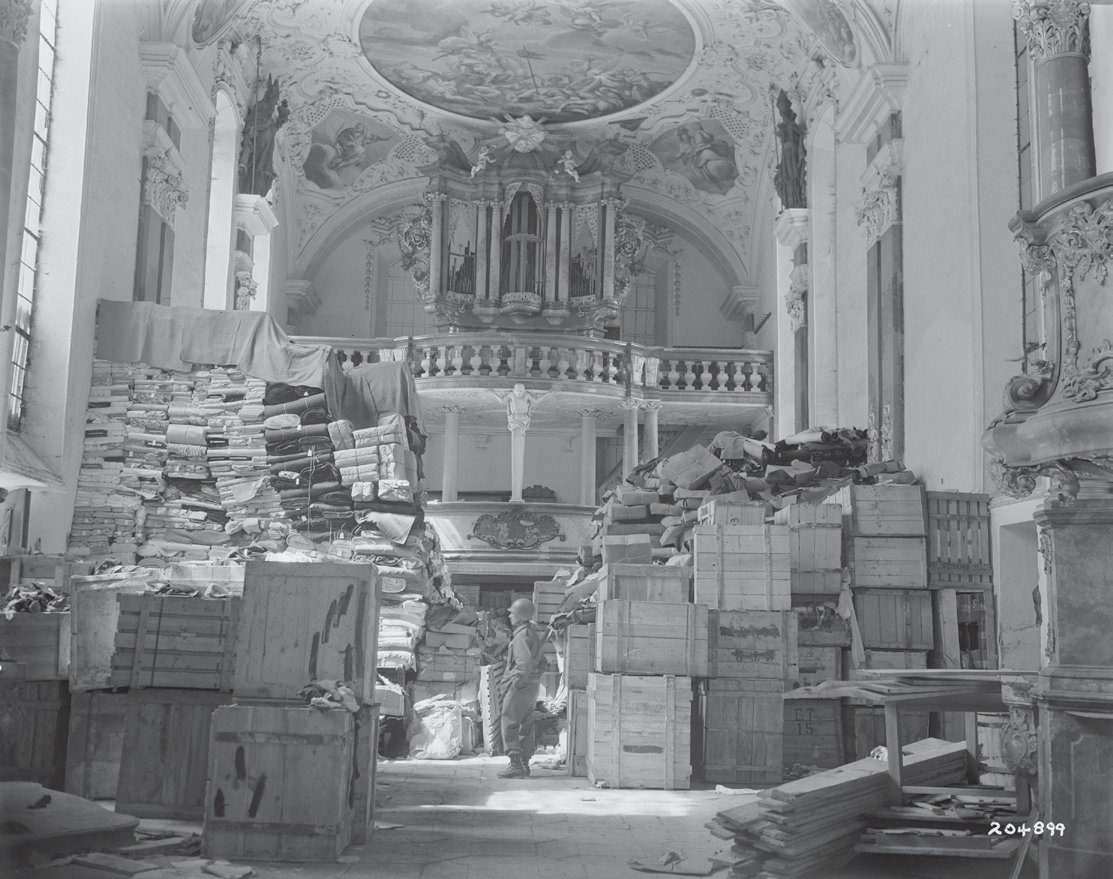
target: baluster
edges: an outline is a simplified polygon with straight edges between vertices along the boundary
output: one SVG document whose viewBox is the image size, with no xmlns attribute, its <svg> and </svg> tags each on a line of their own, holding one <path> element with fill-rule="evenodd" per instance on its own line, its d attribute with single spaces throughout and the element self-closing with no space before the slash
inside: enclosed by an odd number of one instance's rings
<svg viewBox="0 0 1113 879">
<path fill-rule="evenodd" d="M 497 359 L 498 364 L 495 368 L 499 377 L 506 377 L 510 375 L 512 358 L 512 350 L 506 345 L 503 344 L 498 346 L 497 353 L 492 352 L 492 363 Z"/>
<path fill-rule="evenodd" d="M 622 356 L 612 352 L 607 355 L 606 376 L 605 381 L 612 384 L 616 383 L 619 370 L 619 357 Z M 630 369 L 630 364 L 626 363 L 625 368 Z"/>
<path fill-rule="evenodd" d="M 558 359 L 557 366 L 558 380 L 569 380 L 569 372 L 571 365 L 569 358 L 570 350 L 562 346 L 556 348 Z"/>
<path fill-rule="evenodd" d="M 464 361 L 464 345 L 456 345 L 452 347 L 453 352 L 452 365 L 455 376 L 459 377 L 463 375 Z"/>
<path fill-rule="evenodd" d="M 547 379 L 551 378 L 550 372 L 552 364 L 550 357 L 551 349 L 548 345 L 541 345 L 538 349 L 538 363 L 539 377 L 543 379 Z"/>
<path fill-rule="evenodd" d="M 767 393 L 773 393 L 773 379 L 771 369 L 771 365 L 765 364 L 756 364 L 754 370 L 753 375 L 756 379 L 752 378 L 753 384 L 753 390 L 756 392 L 763 391 Z"/>
<path fill-rule="evenodd" d="M 482 344 L 471 345 L 472 354 L 469 359 L 470 367 L 469 375 L 474 376 L 479 376 L 484 362 L 482 355 Z"/>
<path fill-rule="evenodd" d="M 675 359 L 669 359 L 669 370 L 667 374 L 665 388 L 670 390 L 679 389 L 678 384 L 680 379 L 680 375 L 677 369 L 678 361 Z"/>
<path fill-rule="evenodd" d="M 433 350 L 433 346 L 429 345 L 423 345 L 421 353 L 420 367 L 422 376 L 428 378 L 432 378 L 433 361 L 432 354 Z"/>
<path fill-rule="evenodd" d="M 583 349 L 575 349 L 576 358 L 574 379 L 577 381 L 586 381 L 587 377 L 586 373 L 589 365 L 589 352 Z"/>
<path fill-rule="evenodd" d="M 655 388 L 659 386 L 660 382 L 660 358 L 655 356 L 649 356 L 645 360 L 644 386 L 647 388 Z"/>
<path fill-rule="evenodd" d="M 727 371 L 728 362 L 724 359 L 718 359 L 715 361 L 717 369 L 716 375 L 717 391 L 724 392 L 728 390 L 727 385 L 728 374 Z"/>
<path fill-rule="evenodd" d="M 592 375 L 590 380 L 594 382 L 600 382 L 604 381 L 604 353 L 600 350 L 596 349 L 591 352 L 591 363 Z"/>
<path fill-rule="evenodd" d="M 449 355 L 450 346 L 446 345 L 440 345 L 437 349 L 437 355 L 440 377 L 446 377 L 450 374 L 451 366 Z"/>
<path fill-rule="evenodd" d="M 685 359 L 685 371 L 683 375 L 683 380 L 685 384 L 685 390 L 691 391 L 695 390 L 695 386 L 696 375 L 694 370 L 695 360 L 689 357 Z"/>
</svg>

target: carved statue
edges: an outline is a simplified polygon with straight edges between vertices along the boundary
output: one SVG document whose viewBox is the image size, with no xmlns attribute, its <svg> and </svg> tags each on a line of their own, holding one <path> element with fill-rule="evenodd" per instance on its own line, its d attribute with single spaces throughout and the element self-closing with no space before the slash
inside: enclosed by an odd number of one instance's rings
<svg viewBox="0 0 1113 879">
<path fill-rule="evenodd" d="M 270 189 L 276 174 L 273 167 L 273 155 L 276 136 L 290 114 L 285 100 L 280 101 L 279 85 L 273 78 L 269 78 L 267 87 L 262 97 L 257 100 L 245 119 L 238 167 L 239 193 L 265 196 Z"/>
<path fill-rule="evenodd" d="M 473 178 L 479 173 L 483 172 L 489 165 L 493 164 L 494 160 L 490 146 L 482 146 L 477 157 L 475 165 L 471 166 L 469 177 Z"/>
<path fill-rule="evenodd" d="M 777 106 L 782 120 L 776 127 L 777 136 L 781 146 L 781 157 L 774 179 L 774 185 L 784 209 L 807 208 L 806 191 L 806 149 L 804 143 L 805 127 L 796 121 L 796 115 L 792 108 L 790 99 L 782 89 L 777 100 Z"/>
<path fill-rule="evenodd" d="M 496 393 L 505 401 L 509 428 L 511 432 L 519 432 L 524 433 L 529 430 L 532 404 L 545 395 L 528 392 L 523 383 L 517 383 L 511 392 Z"/>
<path fill-rule="evenodd" d="M 578 183 L 580 179 L 573 156 L 572 149 L 564 150 L 554 170 L 554 174 L 559 174 L 564 173 L 571 177 Z"/>
</svg>

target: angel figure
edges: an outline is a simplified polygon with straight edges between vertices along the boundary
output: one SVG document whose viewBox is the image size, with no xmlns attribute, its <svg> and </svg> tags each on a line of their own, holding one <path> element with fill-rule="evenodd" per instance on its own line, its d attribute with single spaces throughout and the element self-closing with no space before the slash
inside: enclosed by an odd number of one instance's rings
<svg viewBox="0 0 1113 879">
<path fill-rule="evenodd" d="M 476 162 L 471 168 L 469 177 L 473 178 L 479 173 L 483 171 L 494 162 L 490 146 L 482 146 L 477 157 Z"/>
<path fill-rule="evenodd" d="M 505 401 L 509 428 L 511 432 L 525 433 L 529 428 L 532 405 L 544 396 L 544 394 L 528 392 L 523 383 L 517 383 L 511 392 L 493 392 Z"/>
<path fill-rule="evenodd" d="M 569 175 L 578 183 L 580 179 L 576 166 L 572 150 L 568 149 L 563 151 L 561 158 L 558 161 L 554 174 L 564 173 Z"/>
</svg>

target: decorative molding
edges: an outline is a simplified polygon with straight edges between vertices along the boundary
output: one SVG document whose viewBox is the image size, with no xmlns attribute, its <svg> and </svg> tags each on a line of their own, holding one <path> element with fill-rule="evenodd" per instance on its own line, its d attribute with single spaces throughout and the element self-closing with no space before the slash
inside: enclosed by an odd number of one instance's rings
<svg viewBox="0 0 1113 879">
<path fill-rule="evenodd" d="M 1052 575 L 1053 565 L 1053 547 L 1051 534 L 1049 529 L 1044 526 L 1039 526 L 1038 531 L 1038 551 L 1043 557 L 1043 566 L 1045 574 L 1049 577 Z M 1038 586 L 1036 594 L 1038 595 Z"/>
<path fill-rule="evenodd" d="M 891 402 L 886 402 L 883 407 L 883 415 L 879 431 L 880 461 L 890 461 L 895 459 L 894 440 L 894 425 Z"/>
<path fill-rule="evenodd" d="M 6 41 L 14 45 L 18 48 L 26 38 L 29 18 L 32 11 L 31 0 L 0 0 L 0 40 Z"/>
<path fill-rule="evenodd" d="M 234 208 L 234 216 L 238 227 L 242 228 L 250 235 L 254 236 L 267 235 L 278 225 L 278 220 L 264 196 L 236 194 Z"/>
<path fill-rule="evenodd" d="M 789 287 L 785 299 L 786 310 L 789 317 L 790 327 L 793 333 L 806 326 L 806 302 L 809 285 L 809 266 L 805 263 L 795 267 L 789 275 Z"/>
<path fill-rule="evenodd" d="M 1034 708 L 1009 705 L 1009 718 L 1000 731 L 1002 757 L 1008 772 L 1034 779 L 1038 773 L 1038 763 L 1039 741 Z"/>
<path fill-rule="evenodd" d="M 908 66 L 903 64 L 877 64 L 866 71 L 849 97 L 840 107 L 836 120 L 835 129 L 838 140 L 844 143 L 868 143 L 892 113 L 900 111 L 909 79 Z"/>
<path fill-rule="evenodd" d="M 173 229 L 175 223 L 176 212 L 179 207 L 185 207 L 188 202 L 188 188 L 184 183 L 182 177 L 170 152 L 146 156 L 146 167 L 143 189 L 143 202 L 148 205 Z"/>
<path fill-rule="evenodd" d="M 567 541 L 567 536 L 561 531 L 558 522 L 551 516 L 530 511 L 520 506 L 514 506 L 496 515 L 486 513 L 476 519 L 467 538 L 481 540 L 499 549 L 508 550 L 527 550 L 534 549 L 556 538 L 563 542 Z"/>
<path fill-rule="evenodd" d="M 730 288 L 719 308 L 721 314 L 729 320 L 745 323 L 748 318 L 752 319 L 756 312 L 756 308 L 759 298 L 759 287 L 750 285 L 738 285 Z"/>
<path fill-rule="evenodd" d="M 899 177 L 888 173 L 882 173 L 878 177 L 873 188 L 863 190 L 862 201 L 856 210 L 858 225 L 865 227 L 868 242 L 871 246 L 892 226 L 901 223 L 900 210 Z"/>
<path fill-rule="evenodd" d="M 152 120 L 144 120 L 142 125 L 143 139 L 143 157 L 148 158 L 156 157 L 166 159 L 167 171 L 181 177 L 185 171 L 185 163 L 180 153 L 163 126 Z"/>
<path fill-rule="evenodd" d="M 171 43 L 142 42 L 140 47 L 141 63 L 147 90 L 158 95 L 182 128 L 200 128 L 206 126 L 215 113 L 213 98 L 205 88 L 183 49 Z"/>
<path fill-rule="evenodd" d="M 315 313 L 322 303 L 320 298 L 315 289 L 312 281 L 299 279 L 288 279 L 286 283 L 287 308 L 301 315 L 306 315 Z"/>
<path fill-rule="evenodd" d="M 781 212 L 774 223 L 773 232 L 781 246 L 794 250 L 799 244 L 808 242 L 810 235 L 810 213 L 808 208 L 798 208 L 794 209 L 786 209 Z"/>
<path fill-rule="evenodd" d="M 398 232 L 398 241 L 402 256 L 401 267 L 410 274 L 418 291 L 422 297 L 428 299 L 430 295 L 430 284 L 429 271 L 433 221 L 431 193 L 426 192 L 423 197 L 423 204 L 414 212 L 404 218 Z"/>
<path fill-rule="evenodd" d="M 878 463 L 882 460 L 881 455 L 881 451 L 880 434 L 877 419 L 877 413 L 875 405 L 871 404 L 869 410 L 867 420 L 867 437 L 868 441 L 867 452 L 867 461 L 870 463 Z"/>
<path fill-rule="evenodd" d="M 659 400 L 643 399 L 639 401 L 640 403 L 640 408 L 647 411 L 660 411 L 663 407 L 663 401 Z"/>
<path fill-rule="evenodd" d="M 1014 0 L 1013 16 L 1026 38 L 1030 56 L 1037 63 L 1058 55 L 1084 52 L 1086 48 L 1085 32 L 1091 5 L 1085 0 Z"/>
</svg>

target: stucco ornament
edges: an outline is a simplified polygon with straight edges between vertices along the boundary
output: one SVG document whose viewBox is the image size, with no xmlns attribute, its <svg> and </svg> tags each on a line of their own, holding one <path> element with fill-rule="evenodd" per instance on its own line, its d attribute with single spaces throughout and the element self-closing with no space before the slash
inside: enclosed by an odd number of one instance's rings
<svg viewBox="0 0 1113 879">
<path fill-rule="evenodd" d="M 559 523 L 551 516 L 530 511 L 517 505 L 498 514 L 484 514 L 477 518 L 466 538 L 481 540 L 497 548 L 507 550 L 525 550 L 534 549 L 545 543 L 558 538 L 562 542 L 567 540 L 567 536 L 560 529 Z"/>
<path fill-rule="evenodd" d="M 856 210 L 858 226 L 864 226 L 870 244 L 878 240 L 889 227 L 899 222 L 899 199 L 895 175 L 882 173 L 875 188 L 863 191 L 862 202 Z"/>
<path fill-rule="evenodd" d="M 1003 760 L 1007 769 L 1014 774 L 1034 778 L 1038 772 L 1038 738 L 1036 722 L 1033 709 L 1010 705 L 1009 719 L 1001 729 L 1001 748 Z"/>
<path fill-rule="evenodd" d="M 789 318 L 791 330 L 795 332 L 805 326 L 807 313 L 806 300 L 808 289 L 807 265 L 804 264 L 793 269 L 790 275 L 790 285 L 785 298 L 786 310 Z"/>
<path fill-rule="evenodd" d="M 541 120 L 536 121 L 527 115 L 516 119 L 509 119 L 504 127 L 500 129 L 500 133 L 504 136 L 513 150 L 520 153 L 532 152 L 538 149 L 547 136 L 542 126 Z"/>
<path fill-rule="evenodd" d="M 242 271 L 235 274 L 235 310 L 240 311 L 250 310 L 251 304 L 257 294 L 258 283 L 252 276 L 250 272 Z"/>
<path fill-rule="evenodd" d="M 404 219 L 398 231 L 398 241 L 402 256 L 401 264 L 403 269 L 412 275 L 416 289 L 426 298 L 430 293 L 429 282 L 430 253 L 432 222 L 432 202 L 430 198 L 426 198 L 421 208 Z"/>
<path fill-rule="evenodd" d="M 0 0 L 0 39 L 20 45 L 26 37 L 28 21 L 32 8 L 31 0 Z"/>
<path fill-rule="evenodd" d="M 1090 4 L 1084 0 L 1014 0 L 1013 16 L 1026 38 L 1029 51 L 1035 60 L 1040 61 L 1059 54 L 1083 52 L 1085 40 L 1085 27 L 1090 11 Z"/>
<path fill-rule="evenodd" d="M 174 227 L 177 207 L 186 207 L 188 200 L 188 189 L 167 150 L 165 154 L 148 156 L 144 184 L 143 201 L 154 209 L 170 227 Z"/>
</svg>

